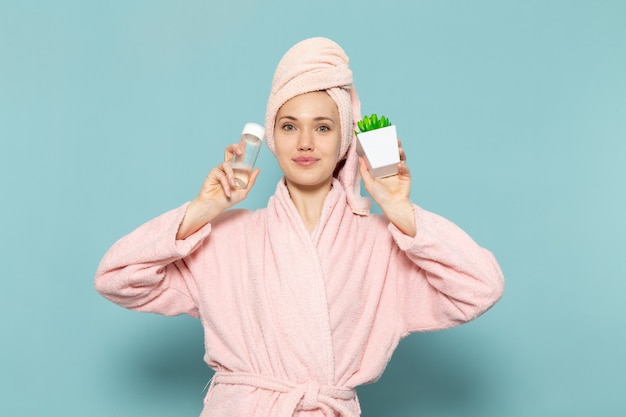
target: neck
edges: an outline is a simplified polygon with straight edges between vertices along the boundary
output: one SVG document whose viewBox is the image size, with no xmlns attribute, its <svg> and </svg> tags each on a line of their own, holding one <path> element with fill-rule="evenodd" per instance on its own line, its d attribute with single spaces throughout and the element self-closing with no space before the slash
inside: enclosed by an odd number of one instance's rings
<svg viewBox="0 0 626 417">
<path fill-rule="evenodd" d="M 332 178 L 327 183 L 313 187 L 303 186 L 291 183 L 286 180 L 286 185 L 292 201 L 304 223 L 308 231 L 312 232 L 319 222 L 322 210 L 323 204 L 332 186 Z"/>
</svg>

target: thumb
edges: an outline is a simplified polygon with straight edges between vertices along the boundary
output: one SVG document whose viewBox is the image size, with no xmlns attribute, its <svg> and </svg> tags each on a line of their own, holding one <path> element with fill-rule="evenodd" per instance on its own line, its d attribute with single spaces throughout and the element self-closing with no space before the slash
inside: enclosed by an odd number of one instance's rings
<svg viewBox="0 0 626 417">
<path fill-rule="evenodd" d="M 260 172 L 260 168 L 256 168 L 251 174 L 248 182 L 248 186 L 247 188 L 248 190 L 252 188 L 253 187 Z"/>
</svg>

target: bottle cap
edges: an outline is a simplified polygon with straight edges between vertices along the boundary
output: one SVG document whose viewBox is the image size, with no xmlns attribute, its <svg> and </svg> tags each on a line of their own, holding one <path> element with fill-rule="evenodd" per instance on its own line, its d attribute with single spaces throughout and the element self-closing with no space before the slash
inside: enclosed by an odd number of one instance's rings
<svg viewBox="0 0 626 417">
<path fill-rule="evenodd" d="M 245 134 L 249 134 L 253 135 L 257 137 L 262 141 L 264 140 L 264 134 L 265 132 L 264 127 L 256 123 L 246 123 L 243 128 L 242 135 Z"/>
</svg>

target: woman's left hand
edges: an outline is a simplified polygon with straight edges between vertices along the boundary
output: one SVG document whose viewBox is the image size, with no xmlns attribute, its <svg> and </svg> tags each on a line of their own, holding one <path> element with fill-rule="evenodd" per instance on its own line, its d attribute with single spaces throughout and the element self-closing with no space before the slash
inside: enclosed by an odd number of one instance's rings
<svg viewBox="0 0 626 417">
<path fill-rule="evenodd" d="M 416 232 L 413 205 L 410 200 L 411 177 L 410 172 L 406 164 L 406 155 L 402 147 L 400 140 L 398 138 L 398 145 L 400 157 L 400 161 L 398 165 L 398 173 L 394 175 L 382 178 L 374 178 L 368 170 L 365 160 L 361 157 L 359 158 L 360 168 L 360 173 L 367 191 L 379 206 L 390 221 L 406 234 L 410 236 L 415 236 Z"/>
</svg>

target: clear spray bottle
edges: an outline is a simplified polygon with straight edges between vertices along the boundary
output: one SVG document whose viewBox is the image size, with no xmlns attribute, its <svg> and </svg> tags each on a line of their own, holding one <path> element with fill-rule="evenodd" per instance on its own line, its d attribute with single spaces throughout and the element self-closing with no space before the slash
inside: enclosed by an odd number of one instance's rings
<svg viewBox="0 0 626 417">
<path fill-rule="evenodd" d="M 243 153 L 234 157 L 232 164 L 236 186 L 243 189 L 247 188 L 250 177 L 264 138 L 264 127 L 255 123 L 245 123 L 240 140 L 240 145 Z"/>
</svg>

